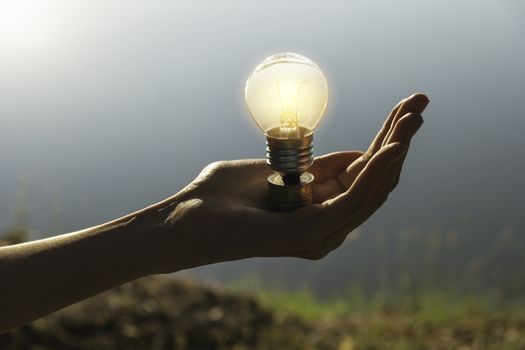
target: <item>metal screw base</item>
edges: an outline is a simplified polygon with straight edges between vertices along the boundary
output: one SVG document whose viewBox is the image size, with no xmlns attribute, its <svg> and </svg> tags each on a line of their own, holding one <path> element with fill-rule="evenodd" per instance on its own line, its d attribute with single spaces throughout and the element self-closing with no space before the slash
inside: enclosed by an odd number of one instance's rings
<svg viewBox="0 0 525 350">
<path fill-rule="evenodd" d="M 313 184 L 314 176 L 306 171 L 301 176 L 297 178 L 297 183 L 293 184 L 286 184 L 282 176 L 276 173 L 269 176 L 268 179 L 269 197 L 268 208 L 273 211 L 287 212 L 312 203 L 313 197 Z"/>
<path fill-rule="evenodd" d="M 314 176 L 306 171 L 313 164 L 313 149 L 312 144 L 313 138 L 311 130 L 304 128 L 300 128 L 300 138 L 294 139 L 279 138 L 279 128 L 275 128 L 267 131 L 267 162 L 276 173 L 268 176 L 269 198 L 269 209 L 275 211 L 291 211 L 305 205 L 311 204 L 313 200 L 313 184 Z"/>
<path fill-rule="evenodd" d="M 313 145 L 312 147 L 313 136 L 310 130 L 305 128 L 300 129 L 301 138 L 293 139 L 287 139 L 279 138 L 279 127 L 267 131 L 267 162 L 271 167 L 275 171 L 283 176 L 290 175 L 299 175 L 306 171 L 313 163 Z"/>
</svg>

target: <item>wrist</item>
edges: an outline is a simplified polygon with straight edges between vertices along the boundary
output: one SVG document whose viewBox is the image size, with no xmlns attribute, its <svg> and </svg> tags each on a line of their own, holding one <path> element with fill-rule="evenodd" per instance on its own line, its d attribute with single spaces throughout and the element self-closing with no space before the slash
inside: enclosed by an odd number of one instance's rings
<svg viewBox="0 0 525 350">
<path fill-rule="evenodd" d="M 152 208 L 147 209 L 133 214 L 126 218 L 128 222 L 116 229 L 122 233 L 121 239 L 123 240 L 121 246 L 130 252 L 128 261 L 132 266 L 137 275 L 135 278 L 143 277 L 148 275 L 162 273 L 165 265 L 162 252 L 167 244 L 162 221 L 162 215 Z"/>
<path fill-rule="evenodd" d="M 172 273 L 187 268 L 184 245 L 179 242 L 182 230 L 180 220 L 181 212 L 181 207 L 184 207 L 185 200 L 178 194 L 141 211 L 131 215 L 132 219 L 129 224 L 131 232 L 135 232 L 138 238 L 136 255 L 140 262 L 140 270 L 143 275 L 166 273 Z M 191 254 L 196 255 L 194 251 Z"/>
</svg>

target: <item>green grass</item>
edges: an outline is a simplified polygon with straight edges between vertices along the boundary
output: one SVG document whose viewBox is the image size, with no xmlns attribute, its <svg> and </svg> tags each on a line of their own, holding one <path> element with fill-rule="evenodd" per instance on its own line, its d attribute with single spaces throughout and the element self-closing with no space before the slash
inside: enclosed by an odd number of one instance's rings
<svg viewBox="0 0 525 350">
<path fill-rule="evenodd" d="M 287 312 L 293 313 L 307 319 L 314 320 L 325 318 L 337 318 L 352 314 L 373 312 L 409 314 L 422 320 L 445 321 L 478 314 L 497 313 L 525 315 L 525 299 L 506 300 L 490 294 L 481 292 L 477 294 L 462 294 L 457 292 L 432 289 L 416 291 L 408 291 L 400 295 L 399 290 L 396 294 L 385 292 L 367 293 L 358 288 L 352 288 L 334 297 L 318 298 L 307 288 L 292 290 L 273 286 L 269 288 L 262 287 L 256 280 L 243 280 L 227 285 L 230 290 L 250 293 L 266 306 Z"/>
<path fill-rule="evenodd" d="M 355 289 L 336 297 L 321 299 L 315 297 L 310 291 L 305 289 L 292 291 L 271 289 L 251 288 L 245 283 L 238 283 L 229 287 L 234 290 L 252 294 L 266 307 L 274 311 L 283 319 L 294 315 L 308 321 L 312 326 L 311 333 L 313 339 L 325 337 L 333 340 L 330 346 L 343 350 L 370 349 L 525 349 L 525 304 L 521 301 L 500 300 L 494 296 L 472 295 L 462 295 L 456 292 L 429 290 L 403 295 L 390 295 L 386 293 L 367 294 L 362 291 Z M 304 348 L 308 348 L 309 344 L 305 341 Z M 313 348 L 319 348 L 317 343 Z"/>
</svg>

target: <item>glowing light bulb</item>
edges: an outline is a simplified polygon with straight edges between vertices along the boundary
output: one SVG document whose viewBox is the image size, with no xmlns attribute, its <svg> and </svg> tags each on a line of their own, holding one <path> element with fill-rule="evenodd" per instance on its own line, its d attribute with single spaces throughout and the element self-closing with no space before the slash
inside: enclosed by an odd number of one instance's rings
<svg viewBox="0 0 525 350">
<path fill-rule="evenodd" d="M 265 134 L 267 138 L 268 163 L 277 172 L 268 178 L 270 193 L 270 208 L 277 210 L 291 210 L 303 205 L 311 203 L 313 175 L 306 172 L 313 161 L 312 144 L 313 132 L 323 115 L 327 105 L 328 93 L 328 87 L 326 79 L 322 71 L 313 61 L 306 57 L 295 53 L 286 52 L 276 54 L 266 59 L 258 65 L 248 79 L 245 88 L 245 98 L 248 109 L 255 122 Z"/>
<path fill-rule="evenodd" d="M 256 123 L 266 135 L 281 138 L 300 138 L 313 131 L 322 117 L 327 105 L 328 93 L 327 81 L 322 71 L 313 61 L 306 57 L 295 53 L 286 52 L 276 54 L 264 60 L 254 71 L 247 80 L 245 91 L 245 98 L 248 109 Z"/>
</svg>

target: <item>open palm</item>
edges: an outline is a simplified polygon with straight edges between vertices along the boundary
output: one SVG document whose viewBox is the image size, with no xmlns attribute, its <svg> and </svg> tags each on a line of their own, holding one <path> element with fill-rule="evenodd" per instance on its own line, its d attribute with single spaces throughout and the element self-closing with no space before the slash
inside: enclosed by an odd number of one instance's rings
<svg viewBox="0 0 525 350">
<path fill-rule="evenodd" d="M 401 101 L 391 112 L 366 152 L 352 151 L 337 152 L 317 157 L 309 171 L 315 176 L 314 191 L 314 204 L 303 207 L 289 213 L 267 211 L 267 177 L 272 171 L 264 160 L 246 160 L 222 161 L 211 164 L 169 204 L 169 216 L 166 222 L 170 225 L 177 223 L 179 237 L 184 236 L 185 252 L 205 251 L 205 253 L 186 257 L 186 268 L 216 262 L 258 256 L 293 256 L 312 259 L 322 258 L 343 243 L 348 233 L 360 225 L 381 206 L 398 183 L 402 165 L 412 137 L 423 123 L 421 115 L 429 100 L 424 94 L 415 94 Z"/>
</svg>

